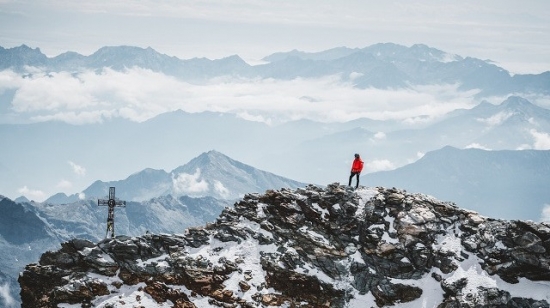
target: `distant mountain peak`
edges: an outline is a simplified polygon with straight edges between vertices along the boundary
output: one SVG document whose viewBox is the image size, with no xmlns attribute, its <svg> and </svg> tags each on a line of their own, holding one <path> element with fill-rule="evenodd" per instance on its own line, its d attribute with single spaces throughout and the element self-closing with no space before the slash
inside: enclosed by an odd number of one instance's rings
<svg viewBox="0 0 550 308">
<path fill-rule="evenodd" d="M 533 120 L 537 118 L 546 121 L 550 120 L 550 110 L 540 107 L 532 103 L 528 100 L 521 97 L 515 96 L 511 96 L 499 105 L 500 109 L 512 115 L 511 120 L 513 121 L 528 122 Z"/>
<path fill-rule="evenodd" d="M 227 62 L 229 63 L 234 62 L 242 62 L 246 63 L 241 57 L 235 54 L 236 55 L 231 55 L 214 61 Z"/>
<path fill-rule="evenodd" d="M 34 48 L 32 48 L 25 44 L 23 44 L 17 47 L 11 48 L 14 50 L 31 50 L 40 52 L 40 49 L 38 47 Z"/>
<path fill-rule="evenodd" d="M 235 160 L 216 150 L 210 150 L 194 158 L 186 164 L 175 169 L 170 173 L 176 194 L 187 194 L 191 196 L 205 196 L 207 195 L 222 199 L 235 199 L 249 192 L 262 192 L 268 189 L 286 187 L 296 188 L 306 185 L 265 171 L 259 170 L 251 166 Z"/>
<path fill-rule="evenodd" d="M 104 46 L 98 49 L 94 54 L 98 54 L 105 53 L 113 52 L 126 51 L 124 52 L 133 51 L 141 51 L 139 52 L 150 50 L 148 51 L 153 51 L 157 52 L 155 50 L 149 47 L 145 49 L 145 48 L 140 47 L 136 46 L 124 45 L 120 45 L 118 46 Z"/>
<path fill-rule="evenodd" d="M 203 153 L 198 156 L 190 161 L 189 164 L 194 164 L 192 165 L 201 164 L 211 164 L 215 162 L 219 163 L 219 162 L 223 161 L 231 163 L 235 163 L 236 161 L 232 159 L 220 152 L 215 150 L 211 150 Z"/>
<path fill-rule="evenodd" d="M 104 198 L 108 193 L 109 187 L 116 187 L 116 196 L 122 200 L 139 202 L 170 194 L 179 197 L 185 195 L 193 197 L 211 197 L 219 199 L 232 200 L 250 192 L 262 192 L 268 189 L 285 187 L 294 188 L 304 186 L 305 184 L 264 171 L 255 168 L 235 160 L 216 150 L 202 153 L 185 164 L 176 168 L 170 172 L 158 169 L 148 168 L 132 174 L 125 179 L 107 182 L 97 180 L 82 192 L 89 199 Z M 45 203 L 59 204 L 79 201 L 79 195 L 67 196 L 60 193 L 48 198 Z"/>
<path fill-rule="evenodd" d="M 488 102 L 484 100 L 473 108 L 469 110 L 456 110 L 450 114 L 473 115 L 482 121 L 488 121 L 494 123 L 504 123 L 504 118 L 518 120 L 518 117 L 528 122 L 530 118 L 545 118 L 550 120 L 550 110 L 537 106 L 526 99 L 518 96 L 511 96 L 497 105 Z"/>
<path fill-rule="evenodd" d="M 17 198 L 14 201 L 14 202 L 19 203 L 25 203 L 32 202 L 29 199 L 24 196 L 21 196 Z"/>
<path fill-rule="evenodd" d="M 38 47 L 34 49 L 28 46 L 23 44 L 23 45 L 16 47 L 5 49 L 4 48 L 0 49 L 0 69 L 11 67 L 16 67 L 33 66 L 40 67 L 46 64 L 47 59 L 48 60 L 47 56 L 42 53 Z"/>
<path fill-rule="evenodd" d="M 518 96 L 511 96 L 501 103 L 502 106 L 508 108 L 522 108 L 536 106 L 526 99 Z"/>
<path fill-rule="evenodd" d="M 214 149 L 212 149 L 205 153 L 204 153 L 200 155 L 205 155 L 211 157 L 221 158 L 225 158 L 230 159 L 228 156 Z"/>
</svg>

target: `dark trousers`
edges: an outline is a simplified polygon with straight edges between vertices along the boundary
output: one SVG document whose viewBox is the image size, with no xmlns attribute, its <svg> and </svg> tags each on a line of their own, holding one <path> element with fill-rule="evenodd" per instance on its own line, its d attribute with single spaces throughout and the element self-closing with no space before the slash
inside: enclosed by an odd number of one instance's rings
<svg viewBox="0 0 550 308">
<path fill-rule="evenodd" d="M 351 172 L 349 179 L 349 183 L 348 186 L 351 186 L 352 180 L 354 176 L 357 176 L 356 181 L 356 186 L 354 187 L 358 188 L 359 184 L 360 172 Z"/>
</svg>

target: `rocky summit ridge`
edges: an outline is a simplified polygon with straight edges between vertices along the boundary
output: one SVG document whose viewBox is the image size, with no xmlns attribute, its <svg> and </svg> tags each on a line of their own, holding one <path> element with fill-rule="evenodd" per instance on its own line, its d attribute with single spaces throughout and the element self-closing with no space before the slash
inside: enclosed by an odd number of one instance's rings
<svg viewBox="0 0 550 308">
<path fill-rule="evenodd" d="M 37 264 L 29 264 L 20 275 L 22 307 L 337 307 L 550 307 L 550 224 L 525 221 L 507 221 L 488 218 L 426 195 L 409 193 L 399 189 L 361 187 L 355 191 L 334 182 L 324 188 L 312 185 L 296 189 L 269 190 L 262 194 L 247 194 L 232 207 L 227 207 L 215 222 L 199 227 L 189 228 L 182 234 L 147 234 L 136 237 L 119 236 L 96 243 L 76 238 L 63 244 L 61 249 L 44 253 Z"/>
</svg>

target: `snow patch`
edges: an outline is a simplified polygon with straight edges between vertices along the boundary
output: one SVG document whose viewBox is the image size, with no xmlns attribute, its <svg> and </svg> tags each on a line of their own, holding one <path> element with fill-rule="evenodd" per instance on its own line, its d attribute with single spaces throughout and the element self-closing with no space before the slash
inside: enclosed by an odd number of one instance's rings
<svg viewBox="0 0 550 308">
<path fill-rule="evenodd" d="M 326 247 L 329 248 L 334 248 L 334 247 L 327 238 L 326 238 L 322 235 L 314 231 L 310 230 L 309 230 L 307 226 L 304 226 L 298 229 L 300 231 L 309 238 L 315 242 L 320 243 Z"/>
<path fill-rule="evenodd" d="M 496 126 L 501 124 L 507 120 L 509 118 L 514 115 L 514 113 L 502 111 L 490 117 L 486 118 L 477 118 L 476 120 L 489 126 Z"/>
<path fill-rule="evenodd" d="M 413 279 L 391 279 L 391 283 L 398 283 L 411 286 L 417 287 L 423 290 L 421 297 L 415 300 L 409 302 L 403 303 L 399 303 L 398 307 L 403 308 L 429 308 L 436 307 L 443 301 L 444 297 L 444 293 L 439 282 L 432 277 L 432 273 L 442 274 L 441 273 L 438 268 L 429 273 L 425 274 L 422 278 L 417 280 Z"/>
<path fill-rule="evenodd" d="M 360 308 L 373 307 L 377 307 L 377 305 L 375 301 L 375 299 L 371 292 L 369 292 L 363 295 L 361 294 L 356 290 L 355 289 L 352 293 L 353 297 L 349 302 L 346 307 L 349 308 Z"/>
<path fill-rule="evenodd" d="M 265 218 L 266 216 L 264 209 L 265 207 L 266 209 L 267 205 L 263 203 L 258 203 L 257 212 L 257 217 L 261 219 Z"/>
<path fill-rule="evenodd" d="M 265 274 L 261 265 L 260 258 L 262 254 L 276 253 L 278 247 L 274 244 L 264 245 L 260 245 L 256 239 L 248 238 L 239 244 L 235 242 L 222 242 L 210 236 L 210 244 L 197 248 L 186 247 L 186 251 L 190 257 L 197 259 L 203 258 L 209 261 L 213 264 L 219 264 L 222 258 L 239 264 L 239 267 L 244 271 L 233 273 L 229 279 L 223 282 L 227 289 L 239 294 L 244 299 L 248 301 L 252 301 L 251 296 L 258 292 L 263 294 L 269 292 L 278 293 L 273 290 L 268 290 L 264 289 L 260 291 L 258 287 L 265 283 Z M 239 281 L 245 281 L 251 286 L 251 290 L 245 293 L 240 293 Z M 249 221 L 244 221 L 241 223 L 249 228 L 260 230 L 260 226 Z M 245 275 L 251 276 L 246 280 Z"/>
<path fill-rule="evenodd" d="M 406 214 L 401 220 L 402 223 L 411 224 L 423 224 L 427 222 L 435 220 L 436 218 L 435 214 L 429 209 L 424 206 L 422 206 L 414 205 Z"/>
<path fill-rule="evenodd" d="M 451 252 L 455 254 L 455 255 L 459 255 L 462 250 L 461 239 L 457 236 L 451 232 L 447 233 L 449 234 L 443 235 L 439 235 L 432 247 L 434 250 L 438 250 L 444 253 Z"/>
<path fill-rule="evenodd" d="M 550 301 L 550 282 L 546 281 L 534 281 L 524 278 L 519 278 L 519 283 L 511 284 L 503 280 L 497 275 L 490 275 L 481 268 L 482 260 L 468 252 L 468 258 L 459 263 L 459 268 L 455 271 L 447 275 L 446 280 L 451 283 L 463 278 L 467 278 L 467 284 L 463 290 L 463 294 L 472 294 L 474 298 L 479 287 L 492 288 L 496 288 L 508 292 L 513 297 L 531 298 L 537 300 L 543 300 Z"/>
<path fill-rule="evenodd" d="M 168 262 L 165 260 L 169 257 L 168 256 L 167 254 L 164 254 L 160 256 L 155 258 L 148 259 L 144 261 L 140 259 L 136 260 L 137 262 L 137 266 L 144 267 L 150 266 L 154 266 L 158 268 L 169 268 L 170 266 Z"/>
<path fill-rule="evenodd" d="M 317 211 L 317 212 L 321 214 L 321 218 L 324 220 L 326 220 L 329 215 L 329 211 L 326 209 L 321 208 L 317 203 L 313 203 L 312 205 L 313 209 Z"/>
<path fill-rule="evenodd" d="M 368 201 L 372 199 L 376 196 L 379 198 L 383 198 L 383 195 L 378 192 L 379 191 L 374 188 L 358 188 L 355 192 L 359 197 L 360 199 L 358 203 L 358 207 L 355 214 L 356 217 L 361 217 L 365 215 L 365 207 Z"/>
</svg>

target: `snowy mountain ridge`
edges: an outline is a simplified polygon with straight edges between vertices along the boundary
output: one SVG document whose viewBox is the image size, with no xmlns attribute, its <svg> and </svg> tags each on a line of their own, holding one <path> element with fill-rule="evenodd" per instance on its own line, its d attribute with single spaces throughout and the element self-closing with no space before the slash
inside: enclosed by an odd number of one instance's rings
<svg viewBox="0 0 550 308">
<path fill-rule="evenodd" d="M 74 239 L 63 244 L 61 250 L 43 253 L 38 264 L 29 264 L 20 276 L 22 307 L 76 307 L 82 305 L 101 307 L 272 307 L 527 307 L 550 307 L 550 225 L 543 223 L 495 220 L 421 194 L 412 194 L 395 189 L 361 187 L 354 191 L 335 183 L 323 188 L 311 185 L 304 188 L 271 190 L 263 194 L 248 194 L 233 206 L 226 208 L 215 222 L 201 227 L 188 228 L 183 234 L 148 234 L 136 237 L 121 236 L 96 243 L 84 240 Z"/>
<path fill-rule="evenodd" d="M 227 200 L 234 200 L 250 192 L 262 192 L 273 187 L 281 187 L 296 188 L 306 184 L 260 170 L 232 159 L 217 151 L 211 150 L 196 157 L 187 163 L 174 169 L 170 172 L 148 168 L 131 175 L 127 179 L 107 182 L 96 181 L 82 192 L 86 199 L 95 199 L 104 197 L 111 187 L 117 187 L 116 196 L 120 199 L 129 201 L 140 202 L 163 196 L 171 195 L 176 197 L 180 196 L 203 197 L 207 196 Z M 56 194 L 44 202 L 57 204 L 75 202 L 80 199 L 81 194 L 76 194 L 69 196 L 62 194 Z"/>
<path fill-rule="evenodd" d="M 299 77 L 307 78 L 341 74 L 345 76 L 360 75 L 353 82 L 357 88 L 406 88 L 412 85 L 443 84 L 461 84 L 461 90 L 480 89 L 479 96 L 506 95 L 531 92 L 549 94 L 547 85 L 550 77 L 550 72 L 534 75 L 512 75 L 507 71 L 487 61 L 468 57 L 462 57 L 421 44 L 416 44 L 409 47 L 391 43 L 383 43 L 360 48 L 351 48 L 341 47 L 313 53 L 306 53 L 295 50 L 288 52 L 279 52 L 263 58 L 269 63 L 258 65 L 249 65 L 236 54 L 217 60 L 210 60 L 205 58 L 181 59 L 158 53 L 154 49 L 129 46 L 104 46 L 88 57 L 72 52 L 67 52 L 50 59 L 37 48 L 33 49 L 25 45 L 7 49 L 0 47 L 0 70 L 9 69 L 23 72 L 29 67 L 36 67 L 52 71 L 62 71 L 77 72 L 88 69 L 97 70 L 107 68 L 121 71 L 133 67 L 140 67 L 186 80 L 201 81 L 216 77 L 227 76 L 250 78 L 258 78 L 293 79 Z"/>
</svg>

